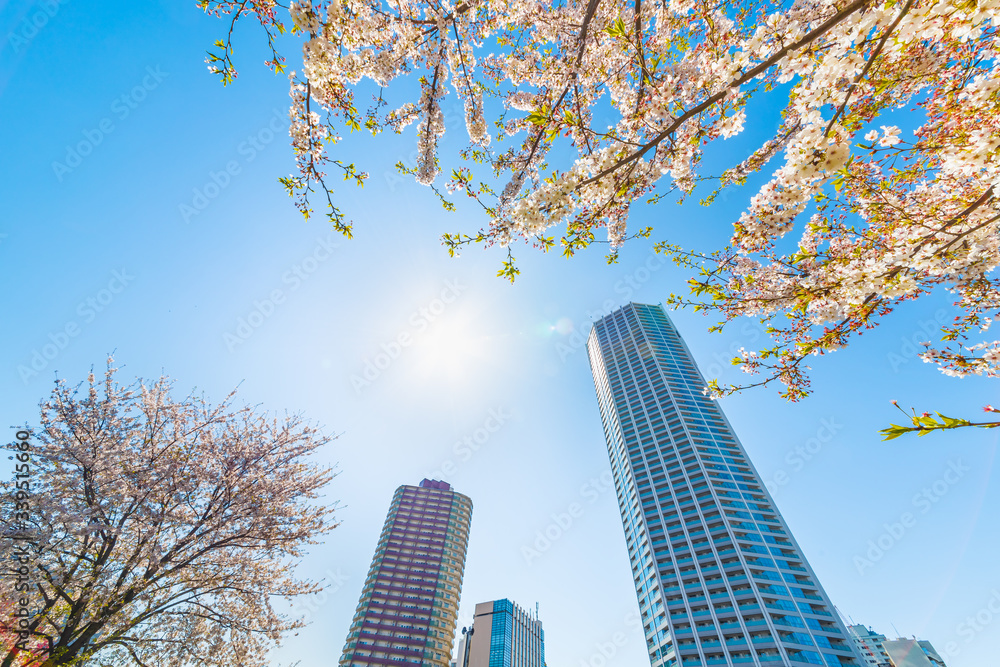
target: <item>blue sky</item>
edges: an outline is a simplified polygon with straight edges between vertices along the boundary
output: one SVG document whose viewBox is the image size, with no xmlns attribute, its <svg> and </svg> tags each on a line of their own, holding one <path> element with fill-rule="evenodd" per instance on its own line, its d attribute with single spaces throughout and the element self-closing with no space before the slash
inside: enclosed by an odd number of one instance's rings
<svg viewBox="0 0 1000 667">
<path fill-rule="evenodd" d="M 428 190 L 395 175 L 393 163 L 412 159 L 415 135 L 347 139 L 338 150 L 373 174 L 363 189 L 339 187 L 340 206 L 356 221 L 356 240 L 340 239 L 319 218 L 305 223 L 276 180 L 294 169 L 286 135 L 287 81 L 264 70 L 260 34 L 239 32 L 237 83 L 225 89 L 206 69 L 203 53 L 227 27 L 185 1 L 122 4 L 0 3 L 0 49 L 1 260 L 3 264 L 0 394 L 6 424 L 32 422 L 56 372 L 78 382 L 112 350 L 126 377 L 171 374 L 182 393 L 196 387 L 219 400 L 237 384 L 244 401 L 301 412 L 340 436 L 322 456 L 342 471 L 329 488 L 343 522 L 304 562 L 303 573 L 335 582 L 329 594 L 306 610 L 312 624 L 275 653 L 275 661 L 314 667 L 336 664 L 394 487 L 437 473 L 472 498 L 475 505 L 460 624 L 468 624 L 474 603 L 505 596 L 528 608 L 539 602 L 550 665 L 632 665 L 646 664 L 642 637 L 631 616 L 637 607 L 594 394 L 583 342 L 593 319 L 628 300 L 656 303 L 682 288 L 686 274 L 655 261 L 648 246 L 629 246 L 616 266 L 606 266 L 599 249 L 572 260 L 519 252 L 522 275 L 514 286 L 494 277 L 502 255 L 475 249 L 450 260 L 438 241 L 442 231 L 474 231 L 485 222 L 471 206 L 446 214 Z M 1000 646 L 1000 580 L 995 557 L 1000 544 L 994 513 L 1000 498 L 994 467 L 997 433 L 968 431 L 881 442 L 875 431 L 900 417 L 888 401 L 974 418 L 983 404 L 998 400 L 994 382 L 948 379 L 915 357 L 913 342 L 931 338 L 935 317 L 947 317 L 947 294 L 894 313 L 879 330 L 814 365 L 815 396 L 791 406 L 767 388 L 726 399 L 722 405 L 835 604 L 846 614 L 883 632 L 930 639 L 954 667 L 987 665 Z M 724 239 L 751 190 L 736 190 L 712 208 L 666 203 L 636 210 L 632 225 L 657 224 L 655 236 L 703 248 Z M 688 311 L 671 314 L 705 373 L 738 381 L 728 362 L 734 348 L 762 340 L 752 324 L 709 336 L 709 320 Z M 537 540 L 575 502 L 584 511 L 549 545 Z M 763 122 L 731 147 L 736 156 L 769 128 Z M 447 145 L 459 146 L 463 129 L 453 113 Z M 285 51 L 294 69 L 297 49 Z"/>
</svg>

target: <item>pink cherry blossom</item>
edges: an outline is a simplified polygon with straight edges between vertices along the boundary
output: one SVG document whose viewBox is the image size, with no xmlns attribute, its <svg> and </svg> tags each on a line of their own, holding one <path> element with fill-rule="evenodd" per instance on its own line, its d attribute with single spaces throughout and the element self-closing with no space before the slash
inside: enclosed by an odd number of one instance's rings
<svg viewBox="0 0 1000 667">
<path fill-rule="evenodd" d="M 45 665 L 93 664 L 178 666 L 194 664 L 234 667 L 268 665 L 267 652 L 284 634 L 304 625 L 274 608 L 278 600 L 317 592 L 321 586 L 295 577 L 293 568 L 308 547 L 333 527 L 333 506 L 318 501 L 333 472 L 310 457 L 330 440 L 299 417 L 268 415 L 253 407 L 236 407 L 233 394 L 216 406 L 197 394 L 175 399 L 169 378 L 120 387 L 110 360 L 105 375 L 74 388 L 60 380 L 42 406 L 39 424 L 28 440 L 29 491 L 17 531 L 24 541 L 0 540 L 5 581 L 12 580 L 17 544 L 31 544 L 26 569 L 30 591 L 18 594 L 11 585 L 0 587 L 0 611 L 17 604 L 21 594 L 30 597 L 30 630 L 46 654 Z M 16 500 L 11 483 L 3 483 L 1 504 L 7 531 L 12 531 Z M 37 664 L 29 653 L 18 656 L 5 644 L 0 663 L 20 667 Z"/>
<path fill-rule="evenodd" d="M 468 244 L 500 245 L 509 251 L 500 275 L 516 277 L 513 248 L 521 243 L 570 255 L 596 242 L 608 243 L 610 261 L 626 241 L 656 232 L 628 228 L 633 206 L 675 194 L 682 199 L 715 182 L 706 204 L 724 187 L 743 184 L 756 172 L 770 171 L 733 224 L 729 245 L 716 251 L 691 252 L 661 238 L 655 247 L 701 273 L 694 281 L 695 295 L 671 297 L 672 305 L 693 304 L 719 316 L 721 325 L 748 316 L 769 323 L 773 345 L 736 362 L 766 384 L 778 380 L 790 400 L 810 393 L 805 358 L 833 352 L 874 327 L 900 304 L 942 289 L 954 293 L 958 317 L 921 356 L 952 376 L 1000 372 L 1000 341 L 979 340 L 1000 308 L 1000 287 L 993 273 L 1000 260 L 1000 63 L 997 58 L 1000 0 L 955 3 L 942 0 L 804 0 L 740 3 L 676 0 L 664 3 L 615 0 L 464 0 L 452 1 L 304 0 L 289 7 L 292 27 L 304 37 L 301 73 L 292 79 L 292 138 L 300 173 L 283 180 L 307 217 L 315 187 L 326 196 L 331 221 L 347 234 L 351 228 L 326 187 L 326 167 L 333 166 L 359 185 L 367 174 L 331 157 L 344 130 L 377 133 L 416 124 L 417 166 L 400 168 L 448 202 L 436 184 L 442 173 L 452 173 L 443 190 L 474 198 L 488 218 L 478 233 L 444 234 L 443 241 L 452 255 Z M 781 108 L 780 126 L 747 154 L 735 155 L 724 143 L 713 157 L 730 160 L 717 177 L 701 170 L 709 146 L 773 123 L 747 115 L 760 106 Z M 256 18 L 269 36 L 276 25 L 273 2 L 203 1 L 204 9 L 218 15 Z M 442 134 L 458 129 L 469 142 L 457 155 L 439 156 Z M 228 41 L 210 59 L 225 80 L 234 76 Z M 464 129 L 445 127 L 444 105 L 450 96 L 464 112 Z M 362 85 L 383 91 L 364 109 L 354 97 Z M 441 164 L 461 158 L 467 166 L 444 170 Z"/>
</svg>

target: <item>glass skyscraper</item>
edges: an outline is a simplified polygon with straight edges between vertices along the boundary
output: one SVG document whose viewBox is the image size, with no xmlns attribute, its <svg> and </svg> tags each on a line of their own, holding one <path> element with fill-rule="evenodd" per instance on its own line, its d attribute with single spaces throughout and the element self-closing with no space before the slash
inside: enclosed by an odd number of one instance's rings
<svg viewBox="0 0 1000 667">
<path fill-rule="evenodd" d="M 829 666 L 861 665 L 848 634 L 718 404 L 702 393 L 706 384 L 685 345 L 662 307 L 631 303 L 597 321 L 589 336 L 588 347 L 650 660 L 652 667 L 686 667 L 690 665 Z"/>
<path fill-rule="evenodd" d="M 472 508 L 471 500 L 465 495 L 452 491 L 448 483 L 424 479 L 419 486 L 403 485 L 396 489 L 360 599 L 339 664 L 344 667 L 407 666 L 425 665 L 449 667 L 455 632 L 465 562 Z"/>
<path fill-rule="evenodd" d="M 476 604 L 472 629 L 464 635 L 459 645 L 457 667 L 544 667 L 544 634 L 540 620 L 509 600 L 502 599 Z"/>
</svg>

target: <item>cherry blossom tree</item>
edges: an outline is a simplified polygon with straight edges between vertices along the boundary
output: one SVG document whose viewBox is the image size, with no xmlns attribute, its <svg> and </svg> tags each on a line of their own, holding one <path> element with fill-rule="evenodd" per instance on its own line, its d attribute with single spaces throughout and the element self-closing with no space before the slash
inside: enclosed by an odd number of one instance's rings
<svg viewBox="0 0 1000 667">
<path fill-rule="evenodd" d="M 282 180 L 308 218 L 314 193 L 324 193 L 333 225 L 348 235 L 352 225 L 330 197 L 328 170 L 361 184 L 367 174 L 332 155 L 344 131 L 397 132 L 416 123 L 417 165 L 398 165 L 452 206 L 443 190 L 471 198 L 484 210 L 486 222 L 477 233 L 444 233 L 443 242 L 452 254 L 473 243 L 507 248 L 501 275 L 513 280 L 519 272 L 511 250 L 518 244 L 571 255 L 595 242 L 607 243 L 611 262 L 625 241 L 654 234 L 652 227 L 628 230 L 632 205 L 707 192 L 703 202 L 767 169 L 723 249 L 685 249 L 665 238 L 653 247 L 694 272 L 690 294 L 672 296 L 669 302 L 717 315 L 716 331 L 740 317 L 765 322 L 772 340 L 765 349 L 744 351 L 733 361 L 757 379 L 741 386 L 710 385 L 714 396 L 776 381 L 790 401 L 810 393 L 806 359 L 840 349 L 904 303 L 943 289 L 955 294 L 955 317 L 921 356 L 950 376 L 996 376 L 1000 366 L 1000 343 L 985 336 L 1000 305 L 995 269 L 1000 260 L 1000 66 L 997 59 L 1000 0 L 807 0 L 724 3 L 695 0 L 301 0 L 289 5 L 290 26 L 303 40 L 301 69 L 291 73 L 291 138 L 299 173 Z M 756 109 L 780 109 L 780 117 L 752 119 L 757 127 L 775 126 L 773 134 L 714 176 L 700 170 L 708 145 L 742 133 L 753 101 Z M 284 71 L 272 36 L 285 30 L 273 1 L 201 0 L 204 10 L 236 21 L 247 16 L 267 29 L 274 71 Z M 467 142 L 449 176 L 443 174 L 437 146 L 445 130 L 442 105 L 449 94 L 464 104 Z M 209 54 L 209 66 L 227 82 L 236 76 L 229 38 Z"/>
<path fill-rule="evenodd" d="M 297 416 L 272 417 L 253 407 L 234 407 L 234 393 L 215 406 L 196 394 L 175 400 L 168 377 L 119 386 L 110 360 L 102 381 L 93 376 L 75 389 L 60 380 L 41 408 L 40 422 L 30 441 L 30 488 L 21 525 L 13 526 L 11 483 L 4 484 L 2 536 L 9 539 L 15 530 L 31 544 L 26 593 L 11 587 L 13 538 L 0 542 L 5 584 L 0 590 L 0 608 L 25 607 L 20 597 L 27 597 L 33 645 L 46 647 L 41 659 L 19 651 L 6 640 L 0 658 L 2 667 L 89 665 L 180 666 L 184 665 L 253 666 L 266 664 L 266 653 L 285 633 L 303 625 L 274 608 L 278 600 L 320 591 L 321 584 L 298 579 L 292 571 L 309 546 L 333 527 L 333 505 L 319 500 L 334 472 L 309 460 L 329 439 Z"/>
</svg>

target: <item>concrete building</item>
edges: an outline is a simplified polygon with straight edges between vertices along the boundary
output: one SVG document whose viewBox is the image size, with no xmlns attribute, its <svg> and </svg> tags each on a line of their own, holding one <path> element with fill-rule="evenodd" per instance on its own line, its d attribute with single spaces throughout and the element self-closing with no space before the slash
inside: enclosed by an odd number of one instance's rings
<svg viewBox="0 0 1000 667">
<path fill-rule="evenodd" d="M 509 600 L 503 599 L 476 604 L 473 626 L 463 633 L 458 652 L 458 667 L 544 667 L 544 635 L 540 620 Z"/>
<path fill-rule="evenodd" d="M 721 409 L 702 392 L 706 384 L 685 344 L 661 307 L 631 303 L 596 322 L 587 342 L 650 660 L 652 667 L 707 665 L 861 666 L 854 644 Z"/>
<path fill-rule="evenodd" d="M 425 479 L 417 486 L 404 485 L 396 489 L 360 599 L 339 664 L 345 667 L 373 667 L 379 665 L 449 667 L 454 637 L 471 519 L 472 503 L 467 496 L 454 492 L 447 483 Z"/>
</svg>

